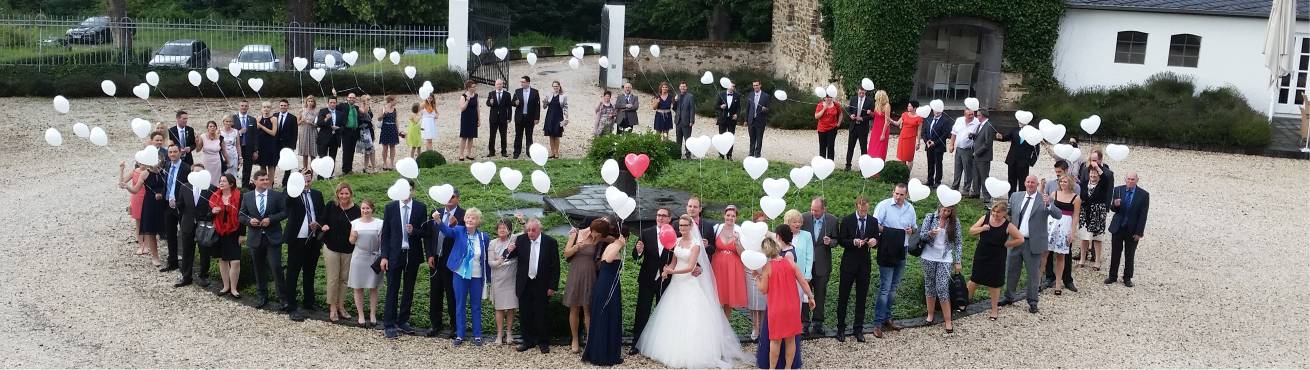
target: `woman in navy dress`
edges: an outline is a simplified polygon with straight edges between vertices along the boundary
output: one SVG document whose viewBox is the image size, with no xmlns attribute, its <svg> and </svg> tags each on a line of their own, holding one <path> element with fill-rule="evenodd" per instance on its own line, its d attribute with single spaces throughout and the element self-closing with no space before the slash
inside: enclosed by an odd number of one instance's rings
<svg viewBox="0 0 1310 370">
<path fill-rule="evenodd" d="M 399 134 L 397 124 L 396 99 L 392 94 L 385 97 L 385 103 L 381 120 L 382 120 L 379 138 L 379 144 L 383 146 L 382 157 L 382 170 L 389 170 L 395 167 L 396 153 L 396 146 L 399 142 Z"/>
<path fill-rule="evenodd" d="M 278 127 L 277 118 L 271 115 L 271 104 L 266 101 L 261 105 L 261 117 L 257 124 L 257 141 L 259 146 L 257 162 L 265 173 L 274 174 L 273 169 L 276 165 L 279 159 L 279 154 L 281 146 L 278 140 Z"/>
<path fill-rule="evenodd" d="M 549 158 L 558 158 L 560 137 L 562 137 L 564 128 L 568 122 L 568 100 L 562 89 L 562 85 L 557 81 L 552 81 L 552 92 L 544 100 L 544 106 L 546 107 L 544 131 L 544 135 L 549 138 Z"/>
<path fill-rule="evenodd" d="M 668 140 L 669 131 L 673 128 L 672 109 L 674 97 L 670 92 L 670 87 L 667 82 L 662 82 L 659 88 L 659 93 L 653 103 L 655 112 L 654 123 L 654 130 L 660 133 L 663 139 Z"/>
<path fill-rule="evenodd" d="M 598 273 L 591 291 L 591 303 L 592 311 L 585 350 L 583 352 L 583 360 L 594 365 L 603 366 L 622 364 L 621 349 L 623 330 L 622 295 L 619 280 L 619 273 L 622 263 L 622 250 L 626 243 L 626 238 L 620 236 L 616 239 L 608 235 L 602 242 L 608 241 L 600 255 Z"/>
<path fill-rule="evenodd" d="M 474 160 L 474 141 L 478 136 L 478 129 L 480 125 L 478 110 L 478 95 L 476 92 L 476 83 L 469 79 L 465 84 L 466 91 L 461 95 L 460 106 L 460 128 L 459 132 L 460 142 L 460 160 Z"/>
<path fill-rule="evenodd" d="M 157 268 L 161 266 L 158 250 L 158 237 L 162 234 L 164 226 L 164 214 L 167 203 L 164 199 L 165 191 L 166 175 L 157 164 L 156 166 L 148 167 L 143 180 L 135 183 L 119 183 L 120 187 L 134 194 L 138 192 L 145 191 L 142 198 L 141 213 L 138 233 L 142 238 L 142 243 L 150 253 L 153 265 Z"/>
</svg>

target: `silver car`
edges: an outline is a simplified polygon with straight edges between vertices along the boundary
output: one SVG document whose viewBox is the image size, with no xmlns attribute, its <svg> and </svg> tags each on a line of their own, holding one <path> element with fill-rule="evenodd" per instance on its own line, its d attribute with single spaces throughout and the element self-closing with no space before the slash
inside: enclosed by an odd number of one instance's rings
<svg viewBox="0 0 1310 370">
<path fill-rule="evenodd" d="M 280 69 L 280 61 L 270 45 L 247 45 L 242 48 L 237 57 L 231 61 L 231 64 L 238 64 L 242 70 L 257 71 L 276 71 Z"/>
</svg>

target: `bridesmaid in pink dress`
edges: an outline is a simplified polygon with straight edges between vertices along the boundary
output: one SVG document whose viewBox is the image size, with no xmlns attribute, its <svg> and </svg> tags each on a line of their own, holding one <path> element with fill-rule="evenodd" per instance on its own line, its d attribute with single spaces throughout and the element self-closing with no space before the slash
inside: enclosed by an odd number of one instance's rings
<svg viewBox="0 0 1310 370">
<path fill-rule="evenodd" d="M 882 90 L 878 90 L 875 95 L 875 104 L 872 124 L 870 128 L 870 134 L 867 154 L 871 157 L 878 158 L 886 160 L 888 147 L 890 126 L 890 106 L 886 92 Z"/>
</svg>

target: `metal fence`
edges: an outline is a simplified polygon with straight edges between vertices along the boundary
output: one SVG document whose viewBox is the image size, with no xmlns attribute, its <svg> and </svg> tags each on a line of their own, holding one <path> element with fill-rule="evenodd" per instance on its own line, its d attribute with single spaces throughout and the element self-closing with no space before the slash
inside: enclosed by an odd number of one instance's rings
<svg viewBox="0 0 1310 370">
<path fill-rule="evenodd" d="M 447 51 L 445 42 L 448 33 L 444 26 L 393 26 L 314 24 L 212 20 L 178 21 L 123 18 L 115 21 L 103 16 L 84 18 L 11 15 L 0 14 L 0 65 L 50 66 L 55 65 L 112 65 L 192 68 L 228 68 L 230 63 L 239 62 L 245 70 L 293 70 L 293 56 L 311 60 L 311 69 L 369 68 L 369 64 L 378 63 L 373 54 L 374 48 L 383 48 L 387 52 L 380 63 L 389 63 L 391 51 L 398 52 L 403 64 L 424 68 L 445 67 Z M 353 51 L 358 53 L 356 64 L 348 67 L 342 55 Z M 337 60 L 335 67 L 327 65 L 328 58 Z"/>
</svg>

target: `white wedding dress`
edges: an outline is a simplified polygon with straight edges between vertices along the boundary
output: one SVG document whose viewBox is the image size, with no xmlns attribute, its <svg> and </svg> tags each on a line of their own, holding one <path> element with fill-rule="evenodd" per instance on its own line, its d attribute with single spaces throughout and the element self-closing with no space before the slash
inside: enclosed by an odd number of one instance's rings
<svg viewBox="0 0 1310 370">
<path fill-rule="evenodd" d="M 702 252 L 698 257 L 702 271 L 699 277 L 694 277 L 690 273 L 671 276 L 670 284 L 661 297 L 645 329 L 636 346 L 642 354 L 669 367 L 678 368 L 729 368 L 748 361 L 737 337 L 723 313 L 717 298 L 713 274 L 706 254 Z M 689 259 L 693 248 L 701 248 L 698 235 L 691 240 L 697 240 L 690 247 L 678 246 L 673 251 L 676 261 L 675 269 L 682 269 L 698 263 Z"/>
</svg>

